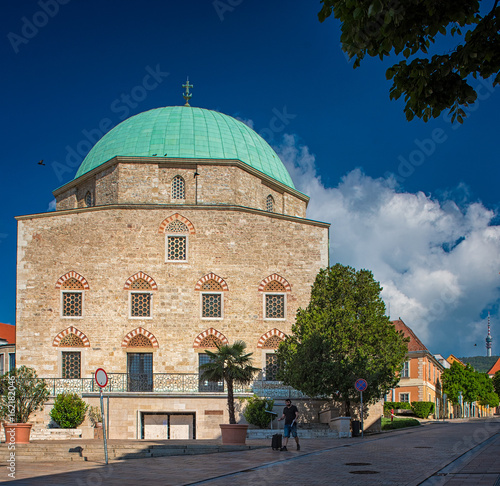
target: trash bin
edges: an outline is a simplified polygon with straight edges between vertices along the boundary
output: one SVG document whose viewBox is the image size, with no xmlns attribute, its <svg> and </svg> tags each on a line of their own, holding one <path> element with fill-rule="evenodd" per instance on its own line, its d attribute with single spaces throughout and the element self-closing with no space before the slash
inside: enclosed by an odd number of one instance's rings
<svg viewBox="0 0 500 486">
<path fill-rule="evenodd" d="M 352 436 L 355 437 L 359 437 L 361 434 L 361 422 L 358 420 L 352 420 L 351 422 Z"/>
</svg>

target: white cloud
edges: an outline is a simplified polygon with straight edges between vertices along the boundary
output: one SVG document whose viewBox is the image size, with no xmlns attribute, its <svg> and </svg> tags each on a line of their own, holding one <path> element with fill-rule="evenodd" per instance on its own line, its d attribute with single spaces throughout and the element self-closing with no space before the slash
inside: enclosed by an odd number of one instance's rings
<svg viewBox="0 0 500 486">
<path fill-rule="evenodd" d="M 56 209 L 56 199 L 54 199 L 50 201 L 46 211 L 48 212 L 57 210 Z"/>
<path fill-rule="evenodd" d="M 343 177 L 337 187 L 325 187 L 315 169 L 315 156 L 292 135 L 285 135 L 280 145 L 275 148 L 289 171 L 298 190 L 312 196 L 308 208 L 308 218 L 331 223 L 331 261 L 371 270 L 384 289 L 382 295 L 393 319 L 400 317 L 414 330 L 431 352 L 465 356 L 485 353 L 486 321 L 479 316 L 487 309 L 492 311 L 492 319 L 498 319 L 500 252 L 500 227 L 491 224 L 495 213 L 476 202 L 466 202 L 466 187 L 457 188 L 457 192 L 462 196 L 459 207 L 452 198 L 453 193 L 442 193 L 439 201 L 421 192 L 415 194 L 399 191 L 395 180 L 391 178 L 374 179 L 365 175 L 358 167 Z"/>
</svg>

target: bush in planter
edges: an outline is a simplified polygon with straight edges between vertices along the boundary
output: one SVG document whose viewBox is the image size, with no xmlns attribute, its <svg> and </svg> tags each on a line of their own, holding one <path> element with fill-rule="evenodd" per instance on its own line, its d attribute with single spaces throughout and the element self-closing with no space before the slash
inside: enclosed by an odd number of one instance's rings
<svg viewBox="0 0 500 486">
<path fill-rule="evenodd" d="M 243 399 L 247 404 L 243 413 L 244 416 L 247 422 L 260 428 L 266 428 L 272 420 L 273 416 L 272 414 L 267 412 L 272 411 L 274 404 L 274 400 L 271 399 L 261 398 L 256 395 L 252 397 Z"/>
<path fill-rule="evenodd" d="M 84 421 L 88 406 L 77 394 L 63 393 L 58 395 L 57 396 L 55 402 L 50 414 L 51 418 L 62 428 L 74 428 L 79 426 Z"/>
<path fill-rule="evenodd" d="M 414 413 L 417 417 L 425 419 L 426 418 L 432 413 L 434 413 L 434 403 L 432 402 L 417 402 L 415 401 L 411 403 L 412 409 Z"/>
<path fill-rule="evenodd" d="M 97 424 L 102 423 L 102 415 L 99 407 L 95 406 L 90 406 L 88 410 L 88 416 L 91 423 L 93 427 L 97 427 Z"/>
<path fill-rule="evenodd" d="M 31 414 L 38 410 L 42 410 L 44 403 L 48 400 L 49 392 L 47 385 L 43 379 L 38 378 L 35 370 L 24 365 L 5 374 L 0 377 L 0 417 L 4 420 L 10 423 L 27 423 Z"/>
</svg>

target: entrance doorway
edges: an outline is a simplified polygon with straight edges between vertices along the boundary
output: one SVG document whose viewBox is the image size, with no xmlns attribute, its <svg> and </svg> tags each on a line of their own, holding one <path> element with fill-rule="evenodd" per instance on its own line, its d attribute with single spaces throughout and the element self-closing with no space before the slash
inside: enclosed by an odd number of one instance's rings
<svg viewBox="0 0 500 486">
<path fill-rule="evenodd" d="M 172 439 L 170 440 L 181 439 L 196 439 L 196 422 L 195 413 L 171 412 L 141 412 L 141 439 L 157 440 Z"/>
</svg>

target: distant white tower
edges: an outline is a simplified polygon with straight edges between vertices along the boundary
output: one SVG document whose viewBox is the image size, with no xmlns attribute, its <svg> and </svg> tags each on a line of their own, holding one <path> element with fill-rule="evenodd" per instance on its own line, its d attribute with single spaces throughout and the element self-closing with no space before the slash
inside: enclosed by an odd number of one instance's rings
<svg viewBox="0 0 500 486">
<path fill-rule="evenodd" d="M 491 355 L 492 342 L 493 340 L 490 333 L 490 313 L 488 313 L 488 332 L 485 342 L 486 340 L 486 356 L 490 357 L 492 354 Z"/>
</svg>

